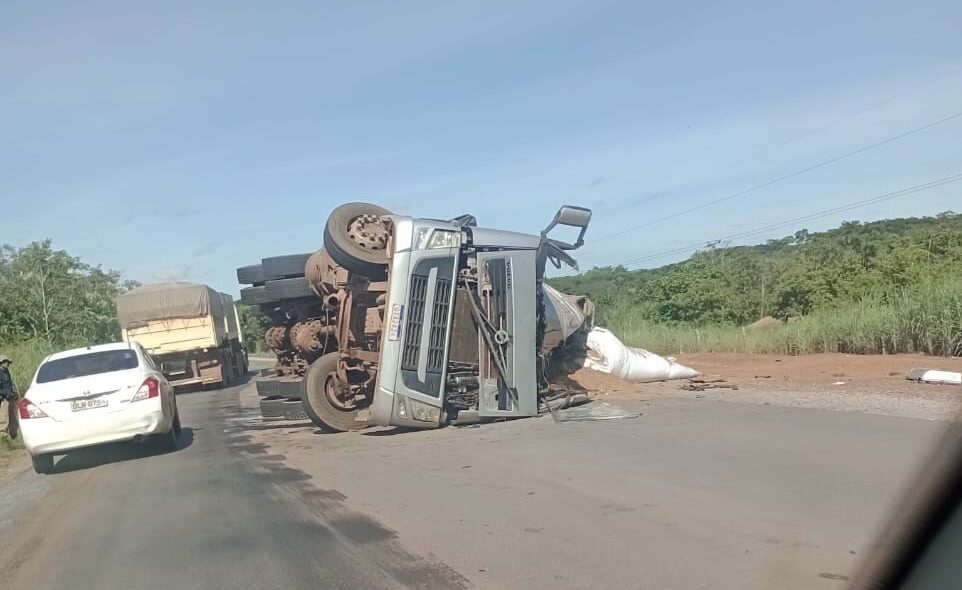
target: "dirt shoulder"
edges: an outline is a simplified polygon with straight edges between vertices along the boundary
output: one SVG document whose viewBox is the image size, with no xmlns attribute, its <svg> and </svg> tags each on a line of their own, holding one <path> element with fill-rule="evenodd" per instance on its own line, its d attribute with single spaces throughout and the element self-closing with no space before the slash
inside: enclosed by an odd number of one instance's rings
<svg viewBox="0 0 962 590">
<path fill-rule="evenodd" d="M 679 361 L 700 371 L 702 384 L 685 380 L 660 383 L 640 384 L 627 383 L 609 375 L 586 369 L 579 370 L 570 376 L 573 383 L 601 397 L 612 399 L 635 399 L 656 396 L 675 396 L 726 401 L 861 412 L 935 420 L 955 420 L 962 412 L 962 388 L 918 383 L 906 380 L 906 376 L 911 368 L 928 368 L 957 371 L 962 370 L 962 359 L 909 355 L 862 355 L 824 354 L 793 356 L 719 353 L 678 356 Z"/>
</svg>

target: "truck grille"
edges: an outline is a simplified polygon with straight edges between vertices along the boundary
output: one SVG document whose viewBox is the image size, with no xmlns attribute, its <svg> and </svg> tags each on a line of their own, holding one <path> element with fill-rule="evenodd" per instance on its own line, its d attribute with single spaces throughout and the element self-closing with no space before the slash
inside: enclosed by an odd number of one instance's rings
<svg viewBox="0 0 962 590">
<path fill-rule="evenodd" d="M 437 280 L 428 348 L 426 372 L 441 374 L 444 366 L 445 339 L 447 332 L 447 322 L 451 289 L 451 281 L 444 279 Z"/>
<path fill-rule="evenodd" d="M 433 308 L 430 313 L 430 326 L 427 347 L 427 356 L 426 371 L 429 373 L 442 374 L 445 361 L 445 341 L 447 333 L 447 324 L 452 284 L 449 279 L 437 279 Z M 409 312 L 407 319 L 401 367 L 404 370 L 417 371 L 428 288 L 428 278 L 422 275 L 412 275 Z"/>
<path fill-rule="evenodd" d="M 411 279 L 410 294 L 401 367 L 404 370 L 416 371 L 420 347 L 420 341 L 428 283 L 427 277 L 422 275 L 413 275 Z"/>
</svg>

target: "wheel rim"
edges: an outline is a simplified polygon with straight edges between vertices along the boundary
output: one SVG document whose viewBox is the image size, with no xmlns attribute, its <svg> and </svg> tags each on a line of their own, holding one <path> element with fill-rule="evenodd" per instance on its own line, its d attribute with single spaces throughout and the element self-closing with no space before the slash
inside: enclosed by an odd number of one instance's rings
<svg viewBox="0 0 962 590">
<path fill-rule="evenodd" d="M 364 214 L 353 219 L 348 225 L 347 231 L 349 239 L 361 249 L 374 252 L 382 251 L 386 249 L 389 235 L 388 231 L 380 219 L 380 216 L 371 214 Z"/>
<path fill-rule="evenodd" d="M 333 406 L 341 411 L 350 412 L 355 410 L 355 406 L 354 397 L 349 388 L 340 383 L 336 375 L 332 374 L 327 377 L 324 388 L 325 395 Z"/>
</svg>

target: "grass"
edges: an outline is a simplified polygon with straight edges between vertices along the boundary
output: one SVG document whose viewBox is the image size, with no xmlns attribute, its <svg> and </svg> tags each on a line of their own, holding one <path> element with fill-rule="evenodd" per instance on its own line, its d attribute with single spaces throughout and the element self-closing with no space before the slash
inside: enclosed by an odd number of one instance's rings
<svg viewBox="0 0 962 590">
<path fill-rule="evenodd" d="M 32 340 L 14 344 L 0 344 L 0 354 L 11 357 L 14 361 L 11 367 L 11 373 L 20 394 L 24 394 L 42 360 L 49 354 L 56 351 L 56 347 L 46 341 L 38 340 Z M 0 438 L 0 456 L 14 451 L 18 451 L 24 448 L 21 438 L 11 439 L 3 434 Z M 0 407 L 0 411 L 6 415 L 7 409 L 5 403 Z"/>
<path fill-rule="evenodd" d="M 659 324 L 640 318 L 642 314 L 632 315 L 628 309 L 606 310 L 607 326 L 629 345 L 642 347 L 661 353 L 726 352 L 788 354 L 835 352 L 867 354 L 922 353 L 945 356 L 962 356 L 962 281 L 953 279 L 920 285 L 900 292 L 870 294 L 851 304 L 819 311 L 791 322 L 771 327 L 708 326 L 702 327 Z"/>
<path fill-rule="evenodd" d="M 32 380 L 39 365 L 46 356 L 58 350 L 56 346 L 43 340 L 28 340 L 15 344 L 0 344 L 0 354 L 10 357 L 13 361 L 11 368 L 11 373 L 19 392 L 23 394 Z"/>
</svg>

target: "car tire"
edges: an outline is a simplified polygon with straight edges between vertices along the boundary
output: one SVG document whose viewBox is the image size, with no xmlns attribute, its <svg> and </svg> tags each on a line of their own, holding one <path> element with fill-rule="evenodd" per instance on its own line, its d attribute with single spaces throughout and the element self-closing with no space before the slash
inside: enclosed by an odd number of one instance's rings
<svg viewBox="0 0 962 590">
<path fill-rule="evenodd" d="M 268 281 L 265 285 L 267 298 L 274 300 L 282 300 L 312 298 L 316 298 L 316 295 L 308 283 L 306 277 L 295 277 Z"/>
<path fill-rule="evenodd" d="M 345 410 L 334 405 L 329 396 L 329 388 L 335 388 L 339 386 L 337 382 L 337 368 L 339 360 L 339 352 L 331 352 L 320 357 L 310 365 L 304 378 L 304 387 L 302 400 L 305 412 L 317 426 L 325 430 L 337 432 L 342 432 L 362 429 L 364 425 L 356 421 L 357 410 Z"/>
<path fill-rule="evenodd" d="M 305 411 L 300 398 L 286 398 L 282 404 L 284 416 L 286 420 L 305 420 L 309 418 Z"/>
<path fill-rule="evenodd" d="M 151 442 L 153 447 L 160 452 L 171 452 L 177 450 L 177 436 L 173 427 L 167 433 L 155 434 Z"/>
<path fill-rule="evenodd" d="M 376 205 L 365 203 L 348 203 L 338 207 L 331 212 L 326 223 L 324 233 L 324 246 L 330 256 L 336 263 L 350 271 L 355 272 L 375 280 L 383 280 L 387 274 L 388 254 L 386 248 L 386 238 L 379 235 L 368 238 L 352 236 L 351 225 L 354 221 L 363 216 L 379 217 L 385 215 L 391 215 L 390 211 Z"/>
<path fill-rule="evenodd" d="M 277 300 L 270 297 L 268 294 L 266 286 L 262 285 L 260 286 L 247 287 L 240 290 L 241 302 L 248 305 L 262 305 L 276 302 Z"/>
<path fill-rule="evenodd" d="M 254 285 L 262 285 L 265 281 L 262 264 L 255 264 L 236 268 L 237 277 L 239 284 Z"/>
<path fill-rule="evenodd" d="M 255 382 L 255 387 L 259 396 L 263 397 L 280 395 L 280 390 L 279 381 L 275 379 L 263 379 Z"/>
<path fill-rule="evenodd" d="M 179 415 L 179 410 L 175 408 L 175 413 L 172 425 L 172 431 L 175 436 L 179 437 L 182 432 L 182 427 Z"/>
<path fill-rule="evenodd" d="M 279 418 L 284 416 L 284 410 L 283 403 L 286 398 L 279 395 L 273 395 L 263 398 L 260 402 L 260 407 L 262 418 Z"/>
<path fill-rule="evenodd" d="M 53 472 L 54 468 L 54 456 L 51 454 L 41 454 L 37 455 L 32 455 L 31 458 L 34 471 L 38 474 L 49 474 Z"/>
<path fill-rule="evenodd" d="M 271 257 L 262 259 L 262 267 L 263 277 L 265 281 L 275 280 L 294 277 L 301 277 L 305 275 L 305 269 L 310 253 L 304 254 L 293 254 Z"/>
</svg>

